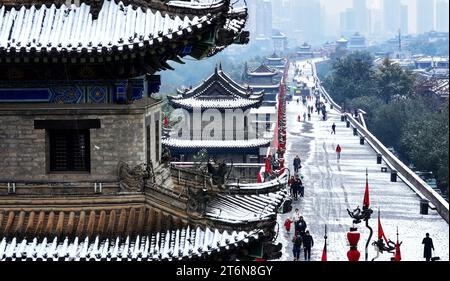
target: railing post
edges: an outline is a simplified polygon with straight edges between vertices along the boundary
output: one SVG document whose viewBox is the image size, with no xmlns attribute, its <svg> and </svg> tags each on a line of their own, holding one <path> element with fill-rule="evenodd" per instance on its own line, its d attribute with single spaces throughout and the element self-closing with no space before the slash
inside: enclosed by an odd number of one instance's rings
<svg viewBox="0 0 450 281">
<path fill-rule="evenodd" d="M 391 182 L 397 182 L 397 176 L 398 172 L 394 170 L 392 170 L 391 173 Z"/>
<path fill-rule="evenodd" d="M 377 164 L 382 164 L 382 154 L 377 154 Z"/>
</svg>

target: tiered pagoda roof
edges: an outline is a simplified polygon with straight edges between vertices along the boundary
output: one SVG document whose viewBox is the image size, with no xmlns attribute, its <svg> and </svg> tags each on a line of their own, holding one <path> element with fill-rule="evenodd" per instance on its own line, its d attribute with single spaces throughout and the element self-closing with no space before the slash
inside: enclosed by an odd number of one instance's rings
<svg viewBox="0 0 450 281">
<path fill-rule="evenodd" d="M 260 64 L 257 68 L 249 71 L 247 62 L 244 69 L 243 78 L 242 76 L 243 81 L 249 85 L 249 87 L 256 91 L 264 91 L 265 93 L 270 92 L 277 91 L 279 87 L 279 83 L 273 83 L 273 78 L 280 74 L 280 71 L 272 68 L 268 66 L 264 63 Z"/>
<path fill-rule="evenodd" d="M 274 52 L 271 56 L 267 57 L 266 56 L 266 61 L 269 66 L 272 67 L 279 69 L 283 69 L 285 66 L 286 60 L 283 58 L 279 56 Z"/>
<path fill-rule="evenodd" d="M 67 6 L 59 1 L 36 1 L 8 1 L 0 6 L 0 66 L 20 68 L 21 77 L 25 76 L 39 78 L 40 74 L 52 70 L 57 79 L 59 72 L 66 73 L 64 79 L 86 77 L 87 73 L 95 77 L 102 73 L 106 76 L 117 78 L 123 76 L 133 77 L 171 68 L 165 61 L 170 60 L 181 62 L 180 58 L 189 55 L 198 59 L 213 55 L 233 43 L 248 43 L 248 33 L 243 31 L 247 17 L 247 8 L 234 8 L 228 0 L 179 1 L 139 0 L 127 0 L 118 2 L 114 0 L 81 0 L 81 6 L 72 5 Z M 0 74 L 0 79 L 9 80 L 10 78 Z M 99 70 L 98 63 L 108 65 Z M 19 67 L 18 63 L 29 67 Z"/>
<path fill-rule="evenodd" d="M 208 109 L 237 109 L 239 108 L 245 110 L 251 108 L 259 107 L 263 99 L 263 92 L 254 92 L 251 88 L 242 86 L 233 80 L 220 69 L 216 67 L 215 72 L 200 85 L 190 90 L 178 90 L 178 96 L 169 96 L 169 101 L 172 107 L 177 108 L 182 108 L 190 110 L 195 108 Z"/>
<path fill-rule="evenodd" d="M 301 51 L 310 51 L 311 49 L 311 45 L 310 45 L 306 42 L 305 42 L 299 47 Z"/>
<path fill-rule="evenodd" d="M 277 31 L 273 33 L 272 38 L 273 39 L 287 39 L 287 36 L 283 33 L 281 31 Z"/>
<path fill-rule="evenodd" d="M 278 73 L 279 72 L 269 67 L 263 63 L 264 64 L 262 64 L 253 70 L 251 71 L 247 71 L 247 74 L 250 76 L 276 76 Z"/>
<path fill-rule="evenodd" d="M 283 58 L 279 56 L 275 53 L 274 53 L 270 56 L 265 58 L 269 61 L 280 61 L 284 60 Z"/>
</svg>

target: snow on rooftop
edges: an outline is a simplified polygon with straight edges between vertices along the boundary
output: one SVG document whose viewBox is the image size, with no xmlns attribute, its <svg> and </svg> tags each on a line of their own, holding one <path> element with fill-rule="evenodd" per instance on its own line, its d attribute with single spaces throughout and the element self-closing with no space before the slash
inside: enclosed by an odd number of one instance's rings
<svg viewBox="0 0 450 281">
<path fill-rule="evenodd" d="M 279 190 L 281 191 L 262 195 L 224 195 L 220 194 L 208 203 L 206 213 L 207 216 L 214 220 L 233 224 L 239 224 L 251 222 L 257 222 L 263 220 L 267 220 L 272 217 L 276 216 L 277 210 L 280 205 L 287 196 L 287 190 Z"/>
<path fill-rule="evenodd" d="M 217 8 L 223 6 L 224 2 L 223 0 L 191 0 L 189 1 L 168 1 L 167 5 L 176 7 L 180 7 L 194 9 L 206 9 Z"/>
<path fill-rule="evenodd" d="M 221 99 L 201 100 L 194 98 L 187 98 L 189 99 L 171 100 L 175 104 L 183 107 L 196 108 L 204 108 L 227 109 L 243 108 L 247 107 L 256 106 L 261 102 L 258 100 L 253 100 L 240 98 L 232 99 Z"/>
<path fill-rule="evenodd" d="M 271 141 L 270 139 L 262 139 L 240 140 L 227 140 L 223 141 L 217 140 L 188 140 L 182 139 L 168 138 L 162 140 L 162 144 L 170 147 L 179 148 L 236 148 L 238 149 L 245 148 L 264 147 L 269 145 Z"/>
<path fill-rule="evenodd" d="M 52 260 L 56 261 L 60 259 L 67 261 L 92 260 L 109 260 L 113 259 L 120 260 L 179 260 L 183 258 L 189 258 L 218 251 L 226 250 L 228 246 L 238 243 L 247 243 L 249 237 L 257 238 L 259 230 L 247 232 L 229 232 L 225 231 L 221 233 L 216 229 L 205 228 L 207 229 L 185 227 L 185 228 L 163 232 L 154 233 L 150 236 L 138 236 L 134 238 L 127 237 L 126 239 L 100 239 L 97 237 L 93 239 L 86 238 L 81 241 L 78 237 L 71 241 L 67 238 L 61 239 L 55 238 L 50 242 L 46 238 L 40 239 L 34 238 L 31 240 L 23 239 L 19 240 L 15 237 L 10 240 L 3 238 L 0 242 L 0 261 L 9 260 L 20 260 L 31 259 L 35 261 L 39 259 L 44 260 Z"/>
<path fill-rule="evenodd" d="M 122 2 L 116 3 L 110 0 L 105 0 L 99 14 L 98 19 L 93 19 L 89 5 L 83 3 L 79 6 L 74 5 L 68 6 L 62 5 L 58 9 L 54 4 L 49 7 L 44 5 L 40 7 L 32 6 L 28 8 L 22 7 L 19 11 L 13 8 L 7 11 L 4 5 L 0 9 L 0 49 L 19 51 L 22 47 L 27 51 L 35 50 L 39 51 L 55 49 L 59 51 L 63 50 L 79 52 L 83 49 L 100 52 L 105 48 L 110 51 L 113 46 L 133 48 L 133 44 L 138 43 L 151 42 L 155 39 L 164 37 L 171 38 L 173 33 L 192 32 L 192 26 L 201 27 L 210 23 L 208 16 L 190 18 L 186 17 L 182 18 L 178 16 L 172 18 L 167 15 L 163 16 L 159 11 L 154 12 L 149 9 L 142 10 L 141 8 L 134 9 L 131 5 L 125 6 Z"/>
</svg>

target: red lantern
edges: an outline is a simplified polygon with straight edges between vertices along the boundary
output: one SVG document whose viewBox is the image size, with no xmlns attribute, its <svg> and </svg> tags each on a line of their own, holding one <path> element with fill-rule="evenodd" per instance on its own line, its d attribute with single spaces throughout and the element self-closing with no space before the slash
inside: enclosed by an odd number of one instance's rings
<svg viewBox="0 0 450 281">
<path fill-rule="evenodd" d="M 347 254 L 348 260 L 351 262 L 355 262 L 359 261 L 361 255 L 359 251 L 356 249 L 350 249 Z"/>
<path fill-rule="evenodd" d="M 351 227 L 350 232 L 347 233 L 347 238 L 349 242 L 350 246 L 350 250 L 348 251 L 347 256 L 349 261 L 354 262 L 359 261 L 361 255 L 359 251 L 357 250 L 357 246 L 360 239 L 360 234 L 357 230 L 357 228 L 352 228 Z"/>
<path fill-rule="evenodd" d="M 360 233 L 355 229 L 351 229 L 351 231 L 347 233 L 347 238 L 349 242 L 350 246 L 356 247 L 360 239 Z"/>
</svg>

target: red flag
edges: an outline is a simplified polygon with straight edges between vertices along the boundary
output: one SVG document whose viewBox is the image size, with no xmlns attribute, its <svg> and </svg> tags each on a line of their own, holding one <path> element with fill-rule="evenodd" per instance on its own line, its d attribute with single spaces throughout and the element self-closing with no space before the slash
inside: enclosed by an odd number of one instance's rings
<svg viewBox="0 0 450 281">
<path fill-rule="evenodd" d="M 401 261 L 401 256 L 400 245 L 397 239 L 396 248 L 394 260 L 397 261 Z"/>
<path fill-rule="evenodd" d="M 370 207 L 369 190 L 368 180 L 366 177 L 366 185 L 365 192 L 364 196 L 363 207 L 368 208 Z"/>
<path fill-rule="evenodd" d="M 399 241 L 398 226 L 397 228 L 397 239 L 395 252 L 394 261 L 401 261 L 402 258 L 401 257 L 400 245 Z"/>
<path fill-rule="evenodd" d="M 327 247 L 326 243 L 325 243 L 322 254 L 322 258 L 321 261 L 325 262 L 326 260 L 327 262 Z"/>
<path fill-rule="evenodd" d="M 381 223 L 380 216 L 378 216 L 378 239 L 379 241 L 382 237 L 384 239 L 387 244 L 388 242 L 388 241 L 384 233 Z"/>
<path fill-rule="evenodd" d="M 262 181 L 261 172 L 258 172 L 258 176 L 257 177 L 258 183 L 262 183 Z"/>
<path fill-rule="evenodd" d="M 270 174 L 272 173 L 270 163 L 268 158 L 266 158 L 265 163 L 265 172 L 269 174 Z"/>
</svg>

